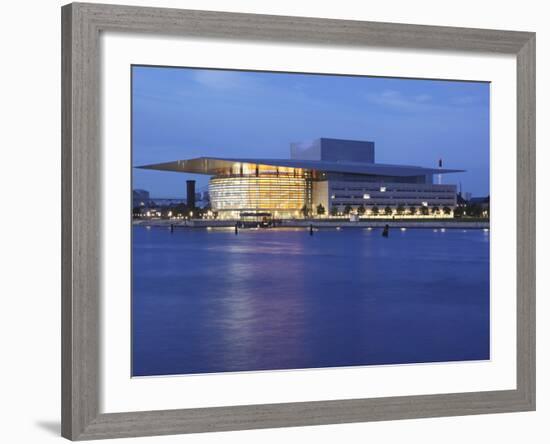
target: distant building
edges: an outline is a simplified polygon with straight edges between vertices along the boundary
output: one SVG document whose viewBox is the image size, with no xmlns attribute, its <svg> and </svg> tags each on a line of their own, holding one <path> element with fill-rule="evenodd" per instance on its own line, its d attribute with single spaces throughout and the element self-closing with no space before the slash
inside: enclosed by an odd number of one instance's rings
<svg viewBox="0 0 550 444">
<path fill-rule="evenodd" d="M 145 207 L 149 205 L 150 201 L 150 194 L 148 191 L 140 189 L 136 189 L 132 191 L 133 199 L 133 208 L 140 207 Z"/>
<path fill-rule="evenodd" d="M 413 207 L 416 212 L 447 208 L 453 210 L 457 203 L 457 190 L 455 185 L 442 185 L 433 183 L 434 174 L 462 172 L 461 170 L 375 163 L 375 153 L 374 142 L 321 138 L 311 142 L 290 144 L 291 159 L 221 158 L 204 157 L 143 166 L 139 168 L 210 175 L 209 194 L 212 210 L 217 212 L 220 218 L 239 219 L 242 214 L 261 213 L 277 218 L 298 218 L 317 212 L 317 208 L 322 207 L 325 215 L 343 212 L 347 209 L 369 215 L 379 212 L 389 215 L 405 211 L 409 213 Z M 452 211 L 444 215 L 452 218 Z"/>
</svg>

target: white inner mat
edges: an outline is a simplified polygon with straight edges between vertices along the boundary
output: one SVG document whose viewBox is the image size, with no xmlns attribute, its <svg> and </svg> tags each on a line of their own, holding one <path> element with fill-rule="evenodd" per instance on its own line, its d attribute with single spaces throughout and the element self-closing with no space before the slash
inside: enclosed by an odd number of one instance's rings
<svg viewBox="0 0 550 444">
<path fill-rule="evenodd" d="M 516 221 L 514 216 L 516 209 L 516 70 L 514 57 L 406 50 L 366 49 L 223 41 L 106 33 L 101 36 L 102 51 L 101 96 L 103 183 L 102 200 L 101 386 L 101 412 L 114 412 L 357 398 L 516 389 Z M 250 372 L 161 377 L 131 378 L 130 318 L 131 258 L 131 174 L 130 65 L 135 64 L 349 74 L 401 77 L 454 79 L 491 81 L 491 361 L 354 367 L 325 369 Z"/>
</svg>

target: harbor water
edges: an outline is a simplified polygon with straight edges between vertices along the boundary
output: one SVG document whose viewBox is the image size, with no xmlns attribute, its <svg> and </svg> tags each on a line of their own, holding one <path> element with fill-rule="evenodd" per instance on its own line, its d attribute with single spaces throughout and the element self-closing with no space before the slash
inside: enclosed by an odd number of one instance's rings
<svg viewBox="0 0 550 444">
<path fill-rule="evenodd" d="M 247 229 L 237 232 L 231 228 L 181 228 L 134 226 L 132 252 L 132 376 L 208 373 L 456 361 L 485 360 L 490 358 L 489 232 L 482 230 L 391 229 L 387 238 L 381 236 L 382 229 L 350 228 L 316 230 L 312 236 L 307 228 Z"/>
</svg>

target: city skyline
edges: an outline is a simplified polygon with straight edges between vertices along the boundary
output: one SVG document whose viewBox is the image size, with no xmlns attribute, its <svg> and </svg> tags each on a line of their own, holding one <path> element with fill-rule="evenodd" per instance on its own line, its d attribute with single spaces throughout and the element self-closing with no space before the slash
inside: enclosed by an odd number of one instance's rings
<svg viewBox="0 0 550 444">
<path fill-rule="evenodd" d="M 489 100 L 490 88 L 489 83 L 277 73 L 135 66 L 132 70 L 133 80 L 132 96 L 133 104 L 133 166 L 202 156 L 287 158 L 291 142 L 322 137 L 334 137 L 375 141 L 377 162 L 400 164 L 415 164 L 434 168 L 441 157 L 444 167 L 464 169 L 466 173 L 450 174 L 442 183 L 462 184 L 462 190 L 478 196 L 489 195 Z M 147 189 L 153 197 L 185 197 L 185 180 L 195 179 L 199 190 L 206 188 L 208 178 L 190 174 L 133 170 L 133 189 Z"/>
</svg>

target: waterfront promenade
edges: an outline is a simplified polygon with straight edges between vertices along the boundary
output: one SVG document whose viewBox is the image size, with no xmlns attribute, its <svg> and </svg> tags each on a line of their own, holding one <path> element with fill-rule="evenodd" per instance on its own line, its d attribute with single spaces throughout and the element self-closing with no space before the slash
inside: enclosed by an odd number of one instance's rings
<svg viewBox="0 0 550 444">
<path fill-rule="evenodd" d="M 450 229 L 490 229 L 490 222 L 487 220 L 449 219 L 412 219 L 364 219 L 357 221 L 352 221 L 345 219 L 297 219 L 293 220 L 283 220 L 277 226 L 283 227 L 308 228 L 312 225 L 315 228 L 342 228 L 346 227 L 351 228 L 383 228 L 387 224 L 391 228 L 398 228 L 437 229 L 441 228 Z M 178 227 L 202 228 L 211 227 L 234 227 L 238 220 L 195 219 L 187 220 L 153 219 L 146 220 L 134 220 L 133 225 L 169 227 L 171 226 Z"/>
</svg>

